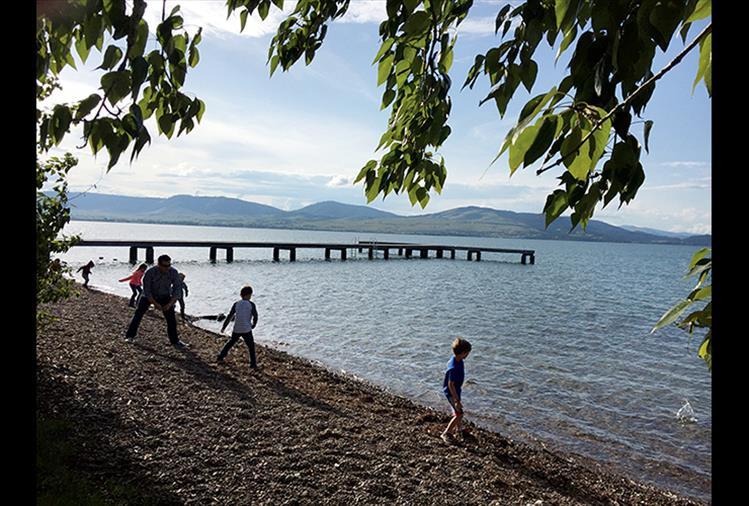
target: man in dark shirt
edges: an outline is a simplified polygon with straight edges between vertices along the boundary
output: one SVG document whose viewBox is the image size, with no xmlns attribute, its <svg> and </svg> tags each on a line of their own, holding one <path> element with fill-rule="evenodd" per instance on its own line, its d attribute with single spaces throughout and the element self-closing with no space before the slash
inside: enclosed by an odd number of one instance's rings
<svg viewBox="0 0 749 506">
<path fill-rule="evenodd" d="M 182 284 L 178 271 L 171 266 L 171 258 L 167 255 L 163 255 L 158 258 L 157 265 L 147 270 L 143 277 L 143 295 L 140 300 L 125 336 L 128 341 L 132 341 L 136 335 L 143 316 L 152 304 L 157 309 L 163 312 L 167 325 L 167 333 L 171 344 L 176 347 L 181 348 L 187 347 L 187 344 L 178 339 L 176 317 L 174 307 L 176 302 L 182 295 Z"/>
</svg>

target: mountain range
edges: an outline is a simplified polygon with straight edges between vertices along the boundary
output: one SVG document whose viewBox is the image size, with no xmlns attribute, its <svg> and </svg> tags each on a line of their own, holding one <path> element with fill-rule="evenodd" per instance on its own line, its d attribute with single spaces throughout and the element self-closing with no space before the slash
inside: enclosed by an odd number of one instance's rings
<svg viewBox="0 0 749 506">
<path fill-rule="evenodd" d="M 590 220 L 585 231 L 578 227 L 570 233 L 570 221 L 562 216 L 546 228 L 543 214 L 523 213 L 473 206 L 457 208 L 435 213 L 411 216 L 403 216 L 365 206 L 345 204 L 333 201 L 320 202 L 292 211 L 286 211 L 267 205 L 232 198 L 178 195 L 167 198 L 136 197 L 91 193 L 70 193 L 71 219 L 78 220 L 108 221 L 272 228 L 412 234 L 597 241 L 703 245 L 711 244 L 711 235 L 692 235 L 632 227 L 617 227 L 598 220 Z"/>
</svg>

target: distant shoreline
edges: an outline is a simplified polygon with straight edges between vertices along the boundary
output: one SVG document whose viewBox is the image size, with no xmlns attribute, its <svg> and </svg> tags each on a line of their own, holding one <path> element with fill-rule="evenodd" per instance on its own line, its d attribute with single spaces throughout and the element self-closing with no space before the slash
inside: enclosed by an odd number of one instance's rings
<svg viewBox="0 0 749 506">
<path fill-rule="evenodd" d="M 365 230 L 351 226 L 351 228 L 329 228 L 309 226 L 295 227 L 291 225 L 277 226 L 272 226 L 260 224 L 233 224 L 217 222 L 213 223 L 168 220 L 158 221 L 149 221 L 133 219 L 82 217 L 75 216 L 71 218 L 71 222 L 119 223 L 153 225 L 168 225 L 206 227 L 233 228 L 265 229 L 270 230 L 285 230 L 346 233 L 407 235 L 426 236 L 444 236 L 484 238 L 514 240 L 529 240 L 583 242 L 625 244 L 645 244 L 697 247 L 710 247 L 712 243 L 694 244 L 669 240 L 667 237 L 663 237 L 663 241 L 617 241 L 609 239 L 599 239 L 589 238 L 582 235 L 570 235 L 566 238 L 515 236 L 489 235 L 479 235 L 458 230 L 450 230 L 451 233 L 398 231 L 374 230 Z"/>
</svg>

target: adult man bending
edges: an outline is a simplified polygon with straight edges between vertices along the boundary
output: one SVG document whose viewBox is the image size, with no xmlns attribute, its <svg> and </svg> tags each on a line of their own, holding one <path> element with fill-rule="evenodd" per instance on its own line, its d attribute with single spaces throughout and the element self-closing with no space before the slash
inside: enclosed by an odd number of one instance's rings
<svg viewBox="0 0 749 506">
<path fill-rule="evenodd" d="M 148 269 L 143 277 L 143 295 L 140 300 L 125 336 L 128 341 L 132 341 L 136 335 L 143 316 L 152 304 L 157 309 L 163 312 L 167 325 L 167 332 L 171 345 L 183 349 L 187 344 L 178 339 L 177 325 L 174 307 L 175 303 L 182 295 L 182 283 L 178 271 L 171 266 L 171 258 L 167 255 L 162 255 L 158 258 L 157 265 Z"/>
</svg>

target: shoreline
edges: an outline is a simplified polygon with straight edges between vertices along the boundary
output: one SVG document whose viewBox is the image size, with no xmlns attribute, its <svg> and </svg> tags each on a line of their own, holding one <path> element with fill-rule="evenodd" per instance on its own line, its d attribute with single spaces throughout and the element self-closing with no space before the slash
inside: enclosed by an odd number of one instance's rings
<svg viewBox="0 0 749 506">
<path fill-rule="evenodd" d="M 458 499 L 473 504 L 632 504 L 705 504 L 698 500 L 681 496 L 604 469 L 599 463 L 571 454 L 531 446 L 470 423 L 474 437 L 449 448 L 438 437 L 450 416 L 369 382 L 271 347 L 256 344 L 260 371 L 250 373 L 245 345 L 237 342 L 224 365 L 217 365 L 214 358 L 226 336 L 177 321 L 181 337 L 192 346 L 184 352 L 169 347 L 162 316 L 150 313 L 144 318 L 135 344 L 124 343 L 123 333 L 132 313 L 122 296 L 80 288 L 81 296 L 46 308 L 58 318 L 37 336 L 37 418 L 46 419 L 64 415 L 73 426 L 71 431 L 79 468 L 99 484 L 116 475 L 135 483 L 145 480 L 144 491 L 176 503 L 278 503 L 293 497 L 297 503 L 385 503 L 452 504 Z"/>
</svg>

